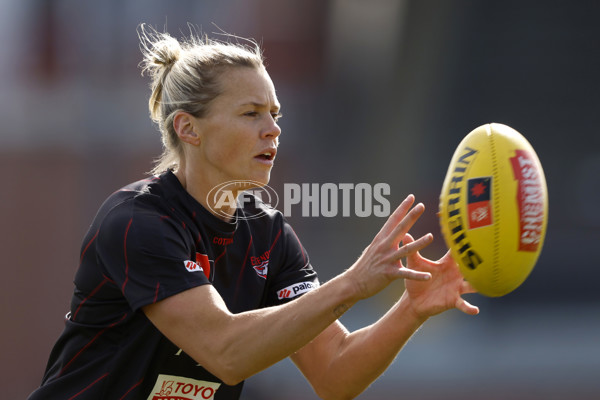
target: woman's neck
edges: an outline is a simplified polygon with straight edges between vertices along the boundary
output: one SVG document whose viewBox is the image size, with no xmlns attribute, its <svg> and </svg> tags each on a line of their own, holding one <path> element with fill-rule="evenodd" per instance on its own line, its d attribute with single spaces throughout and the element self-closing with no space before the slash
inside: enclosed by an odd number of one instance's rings
<svg viewBox="0 0 600 400">
<path fill-rule="evenodd" d="M 235 214 L 237 207 L 237 197 L 244 190 L 233 190 L 229 187 L 219 190 L 213 190 L 224 183 L 218 180 L 218 179 L 211 181 L 203 174 L 196 173 L 191 169 L 183 168 L 177 169 L 174 173 L 186 191 L 207 210 L 217 217 L 227 222 L 231 222 Z"/>
</svg>

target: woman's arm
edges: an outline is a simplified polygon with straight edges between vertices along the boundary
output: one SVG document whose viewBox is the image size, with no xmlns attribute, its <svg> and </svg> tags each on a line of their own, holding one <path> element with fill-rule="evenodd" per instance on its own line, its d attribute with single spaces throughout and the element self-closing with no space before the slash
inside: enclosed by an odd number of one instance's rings
<svg viewBox="0 0 600 400">
<path fill-rule="evenodd" d="M 427 235 L 416 241 L 398 246 L 408 231 L 424 211 L 424 206 L 420 204 L 411 209 L 415 197 L 409 196 L 388 219 L 385 225 L 359 259 L 350 269 L 318 288 L 284 305 L 235 314 L 230 313 L 222 298 L 212 286 L 207 285 L 188 290 L 143 308 L 150 321 L 169 339 L 205 368 L 228 384 L 235 384 L 279 361 L 297 351 L 320 334 L 356 302 L 373 295 L 398 278 L 425 280 L 430 278 L 430 273 L 406 269 L 400 259 L 415 252 L 431 243 L 431 235 Z"/>
<path fill-rule="evenodd" d="M 334 323 L 313 341 L 291 357 L 322 399 L 352 399 L 363 391 L 386 370 L 408 340 L 428 317 L 455 307 L 472 316 L 478 313 L 478 309 L 463 300 L 460 295 L 474 291 L 469 284 L 464 281 L 456 265 L 448 252 L 443 258 L 436 262 L 425 259 L 417 253 L 409 257 L 409 267 L 432 273 L 432 280 L 425 282 L 406 281 L 406 290 L 399 301 L 380 319 L 372 325 L 350 333 L 338 322 Z M 412 238 L 407 234 L 405 241 L 411 242 Z"/>
</svg>

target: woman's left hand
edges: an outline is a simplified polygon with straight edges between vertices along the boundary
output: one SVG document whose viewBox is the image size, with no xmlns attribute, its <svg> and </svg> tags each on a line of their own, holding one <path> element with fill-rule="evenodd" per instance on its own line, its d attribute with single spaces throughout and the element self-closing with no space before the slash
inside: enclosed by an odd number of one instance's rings
<svg viewBox="0 0 600 400">
<path fill-rule="evenodd" d="M 443 257 L 436 261 L 432 261 L 421 256 L 418 251 L 407 257 L 407 267 L 414 270 L 431 273 L 432 278 L 426 281 L 405 280 L 405 291 L 404 296 L 409 302 L 411 309 L 418 318 L 425 319 L 450 309 L 456 308 L 469 315 L 475 315 L 479 313 L 479 308 L 470 304 L 461 297 L 464 293 L 475 293 L 476 291 L 463 277 L 457 264 L 452 257 L 449 250 Z M 410 234 L 406 234 L 402 244 L 410 243 L 414 240 Z"/>
</svg>

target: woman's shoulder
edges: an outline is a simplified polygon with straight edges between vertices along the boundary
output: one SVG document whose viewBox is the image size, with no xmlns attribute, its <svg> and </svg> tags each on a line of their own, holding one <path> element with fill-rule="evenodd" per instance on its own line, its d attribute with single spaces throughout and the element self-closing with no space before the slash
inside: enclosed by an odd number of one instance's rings
<svg viewBox="0 0 600 400">
<path fill-rule="evenodd" d="M 94 221 L 95 224 L 109 225 L 119 225 L 126 224 L 131 218 L 144 218 L 144 216 L 158 216 L 163 215 L 168 212 L 169 208 L 168 203 L 168 192 L 162 183 L 160 177 L 150 177 L 126 185 L 109 195 L 100 207 Z"/>
</svg>

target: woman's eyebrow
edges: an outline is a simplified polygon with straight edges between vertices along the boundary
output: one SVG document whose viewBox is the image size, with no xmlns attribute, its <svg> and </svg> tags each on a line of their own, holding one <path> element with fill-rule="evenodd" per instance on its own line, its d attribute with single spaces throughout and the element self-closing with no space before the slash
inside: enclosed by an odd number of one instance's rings
<svg viewBox="0 0 600 400">
<path fill-rule="evenodd" d="M 239 107 L 249 106 L 253 106 L 257 108 L 272 108 L 267 105 L 268 104 L 253 101 L 249 101 L 239 105 L 241 106 Z M 276 103 L 273 108 L 277 109 L 278 111 L 281 107 L 280 104 Z"/>
</svg>

